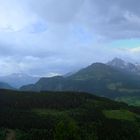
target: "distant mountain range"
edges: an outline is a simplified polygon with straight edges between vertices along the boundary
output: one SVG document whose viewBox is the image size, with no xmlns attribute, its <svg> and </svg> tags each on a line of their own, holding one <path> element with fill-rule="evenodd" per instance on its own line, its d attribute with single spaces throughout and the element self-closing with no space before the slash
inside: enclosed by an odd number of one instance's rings
<svg viewBox="0 0 140 140">
<path fill-rule="evenodd" d="M 10 90 L 14 89 L 12 86 L 6 83 L 2 82 L 0 82 L 0 89 L 12 89 Z"/>
<path fill-rule="evenodd" d="M 38 82 L 34 83 L 36 84 L 26 85 L 20 88 L 21 90 L 28 91 L 81 91 L 93 93 L 97 95 L 109 97 L 117 97 L 123 95 L 134 94 L 138 94 L 140 91 L 140 67 L 139 65 L 126 62 L 118 58 L 116 58 L 106 64 L 100 63 L 95 63 L 71 75 L 66 77 L 61 76 L 57 76 L 50 78 L 41 78 Z"/>
<path fill-rule="evenodd" d="M 29 84 L 34 83 L 38 81 L 40 77 L 35 77 L 22 73 L 16 73 L 9 75 L 5 76 L 1 76 L 0 79 L 1 82 L 7 83 L 13 87 L 16 88 L 18 88 L 26 84 Z"/>
</svg>

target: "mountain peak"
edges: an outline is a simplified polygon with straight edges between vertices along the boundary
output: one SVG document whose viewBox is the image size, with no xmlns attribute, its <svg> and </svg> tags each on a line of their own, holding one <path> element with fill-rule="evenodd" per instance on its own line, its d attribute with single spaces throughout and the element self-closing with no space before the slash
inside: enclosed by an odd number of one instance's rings
<svg viewBox="0 0 140 140">
<path fill-rule="evenodd" d="M 116 58 L 112 59 L 112 61 L 122 61 L 120 62 L 124 61 L 123 62 L 125 61 L 118 57 L 114 57 Z"/>
<path fill-rule="evenodd" d="M 135 64 L 128 62 L 127 62 L 119 58 L 114 58 L 113 60 L 108 62 L 107 65 L 111 66 L 118 69 L 127 71 L 128 72 L 132 72 L 132 73 L 140 75 L 140 65 L 133 63 Z"/>
<path fill-rule="evenodd" d="M 115 58 L 111 61 L 110 61 L 106 64 L 116 67 L 123 68 L 127 65 L 127 61 L 126 63 L 125 61 L 121 59 L 116 57 L 117 58 Z"/>
</svg>

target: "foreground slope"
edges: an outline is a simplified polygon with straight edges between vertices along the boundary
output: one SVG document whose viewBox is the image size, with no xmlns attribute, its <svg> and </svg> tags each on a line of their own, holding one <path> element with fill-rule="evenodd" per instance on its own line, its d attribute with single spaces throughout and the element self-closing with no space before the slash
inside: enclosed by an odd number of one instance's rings
<svg viewBox="0 0 140 140">
<path fill-rule="evenodd" d="M 95 63 L 85 68 L 70 76 L 66 77 L 56 76 L 57 77 L 47 78 L 42 78 L 35 84 L 21 87 L 21 90 L 26 91 L 74 91 L 81 91 L 88 92 L 107 97 L 115 98 L 121 96 L 135 94 L 139 94 L 140 92 L 140 76 L 136 75 L 132 73 L 120 70 L 108 65 L 100 63 Z"/>
<path fill-rule="evenodd" d="M 131 107 L 126 104 L 117 102 L 104 98 L 99 97 L 89 94 L 85 93 L 67 92 L 46 92 L 38 93 L 10 91 L 4 90 L 0 90 L 0 127 L 0 140 L 4 140 L 5 137 L 9 131 L 9 130 L 13 132 L 17 140 L 72 140 L 70 139 L 77 140 L 139 140 L 140 134 L 140 108 Z"/>
</svg>

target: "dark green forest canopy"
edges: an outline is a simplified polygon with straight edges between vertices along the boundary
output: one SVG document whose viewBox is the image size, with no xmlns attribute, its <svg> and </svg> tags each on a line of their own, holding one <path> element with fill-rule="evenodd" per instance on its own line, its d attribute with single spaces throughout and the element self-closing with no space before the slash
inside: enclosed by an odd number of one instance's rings
<svg viewBox="0 0 140 140">
<path fill-rule="evenodd" d="M 22 92 L 6 90 L 0 90 L 0 124 L 1 128 L 0 132 L 1 140 L 3 140 L 4 134 L 6 134 L 6 128 L 11 129 L 15 131 L 17 140 L 41 140 L 45 139 L 50 140 L 87 140 L 132 140 L 139 140 L 140 134 L 140 108 L 138 107 L 128 106 L 127 104 L 123 103 L 116 102 L 106 98 L 96 96 L 91 94 L 79 92 L 42 92 L 38 93 L 32 92 Z"/>
</svg>

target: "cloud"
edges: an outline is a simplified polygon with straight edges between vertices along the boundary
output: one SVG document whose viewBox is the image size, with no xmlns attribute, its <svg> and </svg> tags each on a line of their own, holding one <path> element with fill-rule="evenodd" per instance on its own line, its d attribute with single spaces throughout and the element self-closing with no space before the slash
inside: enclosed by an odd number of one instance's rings
<svg viewBox="0 0 140 140">
<path fill-rule="evenodd" d="M 36 19 L 34 15 L 30 13 L 26 7 L 23 2 L 19 2 L 18 0 L 4 0 L 6 1 L 0 0 L 0 21 L 1 19 L 0 26 L 0 31 L 8 31 L 6 32 L 18 31 L 20 30 L 32 23 L 35 22 Z"/>
<path fill-rule="evenodd" d="M 140 37 L 139 31 L 140 29 L 140 11 L 138 6 L 136 6 L 140 3 L 138 0 L 134 0 L 133 2 L 130 0 L 116 0 L 118 1 L 112 0 L 107 1 L 101 0 L 93 0 L 92 2 L 90 1 L 91 6 L 94 6 L 93 11 L 92 9 L 90 14 L 89 14 L 92 20 L 90 21 L 91 23 L 92 28 L 96 31 L 96 33 L 106 38 L 111 39 L 118 39 L 135 38 Z"/>
<path fill-rule="evenodd" d="M 61 2 L 58 0 L 29 0 L 30 2 L 29 4 L 34 12 L 44 19 L 48 22 L 51 22 L 55 24 L 72 23 L 79 22 L 79 24 L 83 24 L 89 28 L 90 28 L 91 32 L 95 33 L 102 37 L 111 39 L 134 38 L 140 37 L 140 32 L 139 34 L 140 26 L 140 10 L 138 5 L 140 4 L 139 0 L 116 0 L 110 0 L 106 1 L 102 0 L 70 0 L 64 1 L 66 0 L 61 0 Z"/>
<path fill-rule="evenodd" d="M 84 0 L 75 0 L 77 1 L 73 0 L 61 0 L 61 2 L 58 0 L 38 0 L 32 1 L 34 0 L 30 0 L 28 1 L 33 11 L 37 13 L 40 16 L 50 22 L 60 23 L 71 22 L 73 20 L 80 9 L 82 5 L 84 2 Z"/>
<path fill-rule="evenodd" d="M 122 40 L 133 38 L 140 38 L 140 10 L 139 6 L 140 2 L 137 0 L 107 0 L 109 1 L 101 0 L 32 0 L 4 0 L 6 1 L 0 0 L 0 21 L 1 19 L 0 28 L 0 68 L 4 70 L 0 74 L 14 73 L 19 71 L 35 75 L 47 75 L 53 73 L 58 73 L 62 74 L 70 71 L 74 71 L 96 61 L 100 61 L 104 62 L 116 56 L 126 58 L 130 57 L 140 61 L 138 54 L 139 54 L 138 48 L 132 49 L 110 47 L 110 42 L 121 39 Z"/>
</svg>

